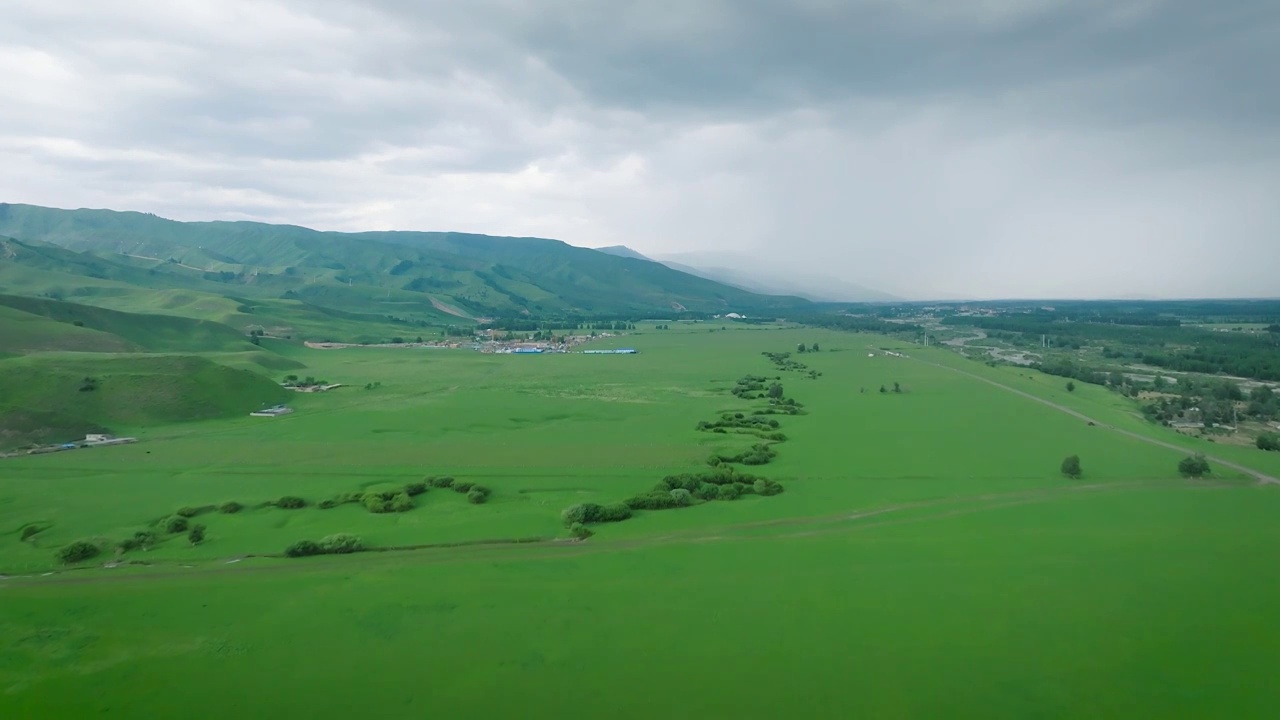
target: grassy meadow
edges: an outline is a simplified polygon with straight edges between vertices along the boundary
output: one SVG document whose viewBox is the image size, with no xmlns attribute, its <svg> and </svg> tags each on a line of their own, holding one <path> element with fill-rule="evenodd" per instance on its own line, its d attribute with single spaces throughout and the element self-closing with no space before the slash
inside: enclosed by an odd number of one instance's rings
<svg viewBox="0 0 1280 720">
<path fill-rule="evenodd" d="M 267 339 L 259 351 L 276 359 L 249 364 L 279 380 L 288 371 L 346 385 L 330 393 L 290 395 L 291 416 L 119 426 L 142 443 L 0 462 L 0 715 L 7 717 L 506 717 L 975 717 L 1270 717 L 1280 696 L 1272 671 L 1280 657 L 1280 568 L 1273 553 L 1280 539 L 1280 489 L 1220 468 L 1206 481 L 1184 481 L 1175 470 L 1182 453 L 1114 433 L 951 369 L 961 369 L 1069 406 L 1105 422 L 1277 474 L 1276 458 L 1244 448 L 1218 447 L 1146 424 L 1119 398 L 1088 386 L 1069 394 L 1052 378 L 1013 368 L 992 368 L 880 337 L 797 328 L 682 323 L 597 342 L 594 347 L 637 347 L 638 356 L 494 355 L 435 349 L 311 350 Z M 709 455 L 745 450 L 756 438 L 697 431 L 697 422 L 764 406 L 729 393 L 739 377 L 776 376 L 806 414 L 776 417 L 787 438 L 767 465 L 738 468 L 782 483 L 784 493 L 656 511 L 598 526 L 586 542 L 570 542 L 559 511 L 578 502 L 612 503 L 648 490 L 666 474 L 705 471 Z M 235 500 L 247 506 L 238 513 L 201 512 L 207 540 L 193 547 L 179 534 L 124 557 L 147 565 L 67 570 L 56 564 L 54 550 L 80 538 L 120 540 L 185 506 L 204 507 Z M 315 503 L 342 493 L 397 488 L 428 475 L 449 475 L 493 490 L 484 505 L 446 489 L 430 488 L 407 513 L 372 514 L 356 503 L 322 511 Z M 257 557 L 335 533 L 354 533 L 374 548 L 528 538 L 545 542 L 451 547 L 293 559 Z M 820 344 L 821 352 L 793 356 L 821 376 L 778 370 L 761 352 L 794 351 L 799 342 Z M 1083 478 L 1064 479 L 1058 465 L 1070 453 L 1081 457 Z M 261 505 L 288 494 L 310 504 L 294 511 Z M 905 349 L 911 359 L 885 356 L 882 347 Z"/>
</svg>

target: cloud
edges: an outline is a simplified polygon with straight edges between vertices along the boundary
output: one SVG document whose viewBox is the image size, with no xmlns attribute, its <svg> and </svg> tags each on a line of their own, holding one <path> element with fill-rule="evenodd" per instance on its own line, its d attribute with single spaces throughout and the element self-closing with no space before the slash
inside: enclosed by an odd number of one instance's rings
<svg viewBox="0 0 1280 720">
<path fill-rule="evenodd" d="M 589 247 L 623 243 L 649 253 L 703 250 L 752 253 L 782 268 L 813 269 L 909 297 L 969 296 L 1280 295 L 1280 284 L 1267 269 L 1280 266 L 1280 213 L 1272 199 L 1280 185 L 1280 93 L 1269 75 L 1280 63 L 1280 8 L 1264 2 L 1002 0 L 625 2 L 478 0 L 468 3 L 373 0 L 166 2 L 133 0 L 76 7 L 20 0 L 9 7 L 0 38 L 0 95 L 8 99 L 0 115 L 0 197 L 11 202 L 146 210 L 181 219 L 249 218 L 335 229 L 441 229 L 554 237 Z"/>
</svg>

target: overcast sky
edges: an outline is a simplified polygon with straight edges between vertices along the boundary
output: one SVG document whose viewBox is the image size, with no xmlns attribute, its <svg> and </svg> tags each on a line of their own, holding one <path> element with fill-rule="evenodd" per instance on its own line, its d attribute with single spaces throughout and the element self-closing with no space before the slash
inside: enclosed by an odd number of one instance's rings
<svg viewBox="0 0 1280 720">
<path fill-rule="evenodd" d="M 583 246 L 625 244 L 649 254 L 729 250 L 833 275 L 906 297 L 1280 296 L 1280 4 L 1272 0 L 723 0 L 612 2 L 561 0 L 103 0 L 99 2 L 5 1 L 0 34 L 0 201 L 149 211 L 178 219 L 254 219 L 338 230 L 419 229 L 552 237 Z"/>
</svg>

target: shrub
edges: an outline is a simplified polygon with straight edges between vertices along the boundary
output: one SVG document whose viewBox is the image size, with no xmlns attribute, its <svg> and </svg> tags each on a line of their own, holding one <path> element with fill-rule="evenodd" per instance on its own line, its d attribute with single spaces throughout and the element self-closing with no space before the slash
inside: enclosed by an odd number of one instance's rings
<svg viewBox="0 0 1280 720">
<path fill-rule="evenodd" d="M 405 485 L 404 489 L 405 493 L 411 497 L 417 496 L 425 493 L 428 487 L 427 483 L 423 481 L 415 481 Z"/>
<path fill-rule="evenodd" d="M 783 491 L 782 486 L 775 481 L 765 478 L 759 478 L 754 483 L 753 488 L 756 494 L 763 496 L 771 496 L 779 494 Z"/>
<path fill-rule="evenodd" d="M 726 484 L 717 486 L 717 500 L 736 500 L 740 496 L 740 492 L 736 484 Z"/>
<path fill-rule="evenodd" d="M 197 524 L 192 526 L 188 534 L 188 539 L 191 545 L 198 545 L 205 539 L 205 526 L 201 524 Z"/>
<path fill-rule="evenodd" d="M 391 512 L 391 500 L 385 499 L 380 495 L 375 493 L 366 493 L 363 499 L 363 503 L 368 511 L 372 513 L 386 513 Z"/>
<path fill-rule="evenodd" d="M 719 498 L 719 486 L 708 482 L 702 482 L 693 493 L 695 497 L 704 500 L 713 500 Z"/>
<path fill-rule="evenodd" d="M 164 520 L 162 526 L 165 531 L 170 534 L 174 534 L 186 531 L 188 527 L 188 520 L 184 517 L 175 515 Z"/>
<path fill-rule="evenodd" d="M 136 531 L 133 536 L 118 543 L 117 547 L 122 551 L 129 551 L 146 548 L 154 544 L 156 537 L 155 532 L 148 530 Z"/>
<path fill-rule="evenodd" d="M 590 537 L 595 533 L 579 521 L 578 523 L 571 524 L 570 529 L 570 534 L 574 537 L 580 539 L 585 539 Z"/>
<path fill-rule="evenodd" d="M 345 554 L 358 552 L 364 549 L 362 541 L 359 537 L 351 534 L 340 533 L 325 537 L 320 541 L 319 546 L 321 552 L 329 554 Z"/>
<path fill-rule="evenodd" d="M 303 498 L 295 496 L 284 496 L 275 501 L 275 506 L 282 509 L 299 509 L 306 506 L 306 502 Z"/>
<path fill-rule="evenodd" d="M 691 505 L 693 500 L 692 495 L 689 491 L 683 488 L 678 488 L 670 491 L 670 495 L 677 506 L 686 506 Z"/>
<path fill-rule="evenodd" d="M 395 495 L 391 501 L 391 509 L 395 512 L 406 512 L 413 509 L 415 506 L 414 502 L 408 494 L 403 492 Z"/>
<path fill-rule="evenodd" d="M 93 558 L 100 554 L 100 548 L 95 544 L 91 542 L 83 540 L 78 540 L 60 549 L 56 553 L 56 558 L 64 564 L 71 564 L 81 562 Z"/>
<path fill-rule="evenodd" d="M 1082 473 L 1079 456 L 1073 455 L 1067 457 L 1062 461 L 1061 468 L 1061 473 L 1073 479 L 1078 479 Z"/>
<path fill-rule="evenodd" d="M 1280 451 L 1280 436 L 1275 433 L 1263 433 L 1256 438 L 1256 445 L 1258 449 L 1265 451 Z"/>
<path fill-rule="evenodd" d="M 487 494 L 476 489 L 473 489 L 467 493 L 467 500 L 473 504 L 484 504 L 489 496 Z"/>
<path fill-rule="evenodd" d="M 428 483 L 433 487 L 438 488 L 449 488 L 453 486 L 454 482 L 454 478 L 449 476 L 434 476 L 427 479 Z"/>
<path fill-rule="evenodd" d="M 233 514 L 238 512 L 243 509 L 243 505 L 235 501 L 228 501 L 219 506 L 219 512 L 226 514 Z"/>
<path fill-rule="evenodd" d="M 657 491 L 634 496 L 626 500 L 625 505 L 634 510 L 660 510 L 680 507 L 670 493 L 673 491 Z"/>
<path fill-rule="evenodd" d="M 1183 459 L 1178 466 L 1179 472 L 1185 477 L 1199 477 L 1211 473 L 1211 469 L 1204 455 L 1197 452 L 1197 455 L 1190 456 Z"/>
<path fill-rule="evenodd" d="M 35 525 L 26 525 L 21 532 L 20 541 L 25 541 L 29 539 L 40 532 L 41 528 Z"/>
<path fill-rule="evenodd" d="M 195 517 L 198 513 L 198 509 L 189 506 L 180 508 L 176 512 L 177 515 L 187 518 Z"/>
<path fill-rule="evenodd" d="M 570 527 L 583 524 L 587 516 L 586 504 L 577 504 L 564 509 L 561 514 L 561 518 L 565 525 Z"/>
<path fill-rule="evenodd" d="M 287 557 L 302 557 L 322 554 L 322 550 L 319 544 L 313 541 L 307 540 L 301 540 L 286 548 L 285 553 Z"/>
<path fill-rule="evenodd" d="M 619 522 L 631 518 L 633 514 L 631 508 L 624 502 L 602 506 L 594 522 Z"/>
<path fill-rule="evenodd" d="M 340 503 L 335 499 L 326 499 L 317 504 L 318 509 L 331 509 L 338 506 Z"/>
<path fill-rule="evenodd" d="M 468 482 L 454 482 L 451 487 L 457 492 L 464 494 L 468 493 L 474 486 L 474 483 Z"/>
</svg>

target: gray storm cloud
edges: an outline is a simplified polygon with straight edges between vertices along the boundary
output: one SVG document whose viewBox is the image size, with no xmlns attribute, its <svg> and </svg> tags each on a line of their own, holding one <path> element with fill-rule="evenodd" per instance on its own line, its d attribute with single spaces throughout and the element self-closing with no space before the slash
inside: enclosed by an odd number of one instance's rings
<svg viewBox="0 0 1280 720">
<path fill-rule="evenodd" d="M 1270 2 L 989 0 L 739 1 L 614 3 L 565 0 L 448 2 L 284 1 L 52 3 L 8 2 L 0 32 L 0 200 L 60 206 L 145 210 L 180 219 L 255 219 L 333 229 L 439 229 L 553 237 L 584 246 L 625 244 L 652 255 L 690 251 L 748 254 L 781 269 L 821 272 L 906 297 L 1280 296 L 1280 82 L 1280 6 Z"/>
</svg>

